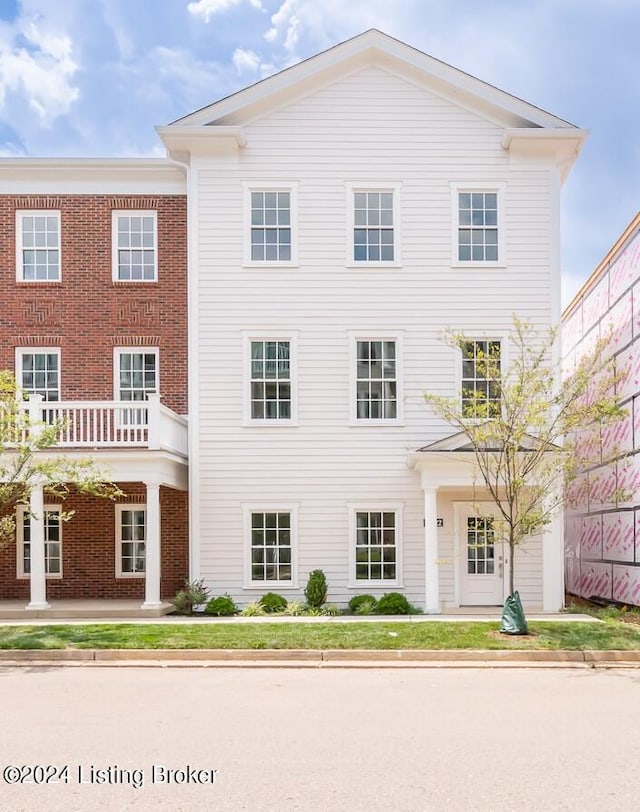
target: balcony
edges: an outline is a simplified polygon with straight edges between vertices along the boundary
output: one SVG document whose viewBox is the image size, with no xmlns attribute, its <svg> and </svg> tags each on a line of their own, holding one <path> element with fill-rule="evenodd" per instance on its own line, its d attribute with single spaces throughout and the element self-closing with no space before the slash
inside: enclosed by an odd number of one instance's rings
<svg viewBox="0 0 640 812">
<path fill-rule="evenodd" d="M 43 402 L 40 395 L 31 395 L 22 408 L 28 420 L 17 419 L 18 431 L 24 441 L 28 438 L 29 426 L 54 425 L 58 427 L 58 438 L 53 447 L 57 449 L 119 450 L 126 449 L 138 449 L 159 450 L 187 458 L 188 451 L 188 420 L 161 404 L 159 394 L 150 394 L 145 402 L 119 401 L 67 401 Z"/>
</svg>

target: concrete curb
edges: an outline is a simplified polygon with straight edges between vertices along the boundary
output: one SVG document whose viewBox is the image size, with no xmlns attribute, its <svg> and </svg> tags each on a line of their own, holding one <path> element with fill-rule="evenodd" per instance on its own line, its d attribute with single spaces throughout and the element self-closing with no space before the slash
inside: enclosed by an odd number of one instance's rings
<svg viewBox="0 0 640 812">
<path fill-rule="evenodd" d="M 441 667 L 606 667 L 610 666 L 640 667 L 640 650 L 623 651 L 525 650 L 513 649 L 491 650 L 415 650 L 411 649 L 385 650 L 346 649 L 342 650 L 193 649 L 66 649 L 62 650 L 0 650 L 0 667 L 19 666 L 45 667 L 59 666 L 112 666 L 251 667 Z"/>
</svg>

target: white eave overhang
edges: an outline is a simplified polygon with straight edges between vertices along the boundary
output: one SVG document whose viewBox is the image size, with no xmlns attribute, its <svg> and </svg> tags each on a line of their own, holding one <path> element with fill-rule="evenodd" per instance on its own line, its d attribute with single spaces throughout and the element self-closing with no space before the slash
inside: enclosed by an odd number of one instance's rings
<svg viewBox="0 0 640 812">
<path fill-rule="evenodd" d="M 566 128 L 505 128 L 502 147 L 512 155 L 524 158 L 553 158 L 559 168 L 561 180 L 564 181 L 577 157 L 588 135 L 588 130 L 572 127 Z"/>
<path fill-rule="evenodd" d="M 236 150 L 247 145 L 246 138 L 243 126 L 229 125 L 174 125 L 156 126 L 156 131 L 163 142 L 170 156 L 178 156 L 191 153 L 201 154 L 215 151 L 232 149 Z"/>
<path fill-rule="evenodd" d="M 166 158 L 0 158 L 0 185 L 4 193 L 23 194 L 159 194 L 169 195 L 185 194 L 184 171 Z"/>
</svg>

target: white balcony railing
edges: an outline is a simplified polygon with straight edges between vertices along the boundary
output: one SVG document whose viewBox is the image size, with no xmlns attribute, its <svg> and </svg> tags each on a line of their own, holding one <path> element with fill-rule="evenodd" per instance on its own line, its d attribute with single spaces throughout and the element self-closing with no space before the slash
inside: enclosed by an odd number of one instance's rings
<svg viewBox="0 0 640 812">
<path fill-rule="evenodd" d="M 160 403 L 160 394 L 150 394 L 145 402 L 117 401 L 43 401 L 40 395 L 30 395 L 28 403 L 23 404 L 28 417 L 27 426 L 46 424 L 59 426 L 59 439 L 55 444 L 55 448 L 146 448 L 152 450 L 167 450 L 186 456 L 188 447 L 188 421 Z M 27 438 L 28 428 L 21 428 L 22 439 Z"/>
</svg>

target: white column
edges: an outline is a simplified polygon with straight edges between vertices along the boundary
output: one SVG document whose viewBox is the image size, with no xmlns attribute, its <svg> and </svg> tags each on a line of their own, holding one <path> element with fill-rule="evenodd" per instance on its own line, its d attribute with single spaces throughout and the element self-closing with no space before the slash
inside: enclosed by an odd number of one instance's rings
<svg viewBox="0 0 640 812">
<path fill-rule="evenodd" d="M 441 610 L 440 606 L 439 583 L 438 548 L 437 513 L 437 488 L 425 487 L 424 492 L 425 552 L 425 612 L 429 614 L 439 614 Z"/>
<path fill-rule="evenodd" d="M 159 484 L 146 482 L 146 529 L 145 552 L 145 600 L 141 608 L 156 608 L 161 605 L 160 594 L 160 576 L 161 572 L 160 555 L 160 511 Z"/>
<path fill-rule="evenodd" d="M 147 412 L 147 440 L 149 449 L 160 449 L 160 422 L 161 418 L 160 403 L 160 393 L 149 393 L 147 396 L 148 405 Z"/>
<path fill-rule="evenodd" d="M 562 509 L 557 509 L 550 523 L 542 531 L 543 577 L 543 612 L 557 612 L 564 606 L 564 515 Z"/>
<path fill-rule="evenodd" d="M 30 601 L 26 608 L 32 610 L 45 609 L 49 607 L 46 596 L 45 553 L 44 510 L 43 485 L 34 485 L 31 490 L 30 497 Z"/>
</svg>

